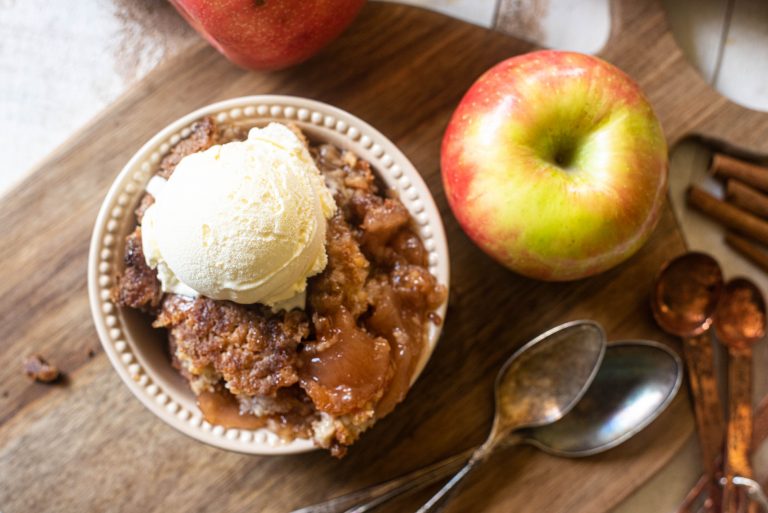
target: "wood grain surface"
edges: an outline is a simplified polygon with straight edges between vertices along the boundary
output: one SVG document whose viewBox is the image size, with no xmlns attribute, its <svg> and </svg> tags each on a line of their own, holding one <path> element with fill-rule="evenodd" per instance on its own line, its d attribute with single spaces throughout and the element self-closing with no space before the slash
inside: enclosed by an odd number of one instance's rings
<svg viewBox="0 0 768 513">
<path fill-rule="evenodd" d="M 481 442 L 490 426 L 492 403 L 491 385 L 498 366 L 514 349 L 541 331 L 566 320 L 589 317 L 603 324 L 611 338 L 649 338 L 676 343 L 654 328 L 647 300 L 654 274 L 663 261 L 685 249 L 669 208 L 649 243 L 631 260 L 599 277 L 566 284 L 546 284 L 519 277 L 491 261 L 464 236 L 447 207 L 439 177 L 439 141 L 451 113 L 464 92 L 479 74 L 501 59 L 533 49 L 528 43 L 416 8 L 371 2 L 346 34 L 310 62 L 283 72 L 261 73 L 240 71 L 202 43 L 161 67 L 54 154 L 0 202 L 0 509 L 5 513 L 36 511 L 160 511 L 283 512 L 401 474 Z M 208 447 L 179 434 L 146 411 L 122 384 L 102 352 L 91 321 L 86 290 L 87 250 L 93 222 L 106 190 L 124 163 L 151 135 L 175 119 L 207 103 L 260 92 L 299 95 L 332 103 L 370 122 L 398 145 L 425 177 L 444 218 L 452 260 L 451 298 L 444 335 L 426 369 L 402 406 L 367 433 L 341 462 L 320 451 L 288 457 L 243 456 Z M 610 509 L 664 465 L 692 433 L 691 413 L 684 393 L 665 414 L 634 440 L 604 455 L 578 460 L 557 459 L 524 447 L 499 454 L 476 474 L 452 504 L 449 511 L 602 513 Z M 604 55 L 639 81 L 656 108 L 671 143 L 692 132 L 729 141 L 752 151 L 768 151 L 768 117 L 739 108 L 715 94 L 683 59 L 666 26 L 662 10 L 654 0 L 615 2 L 613 33 Z M 68 379 L 54 387 L 31 383 L 22 374 L 21 359 L 30 352 L 41 352 L 65 371 Z M 383 511 L 412 511 L 425 494 L 393 504 Z"/>
</svg>

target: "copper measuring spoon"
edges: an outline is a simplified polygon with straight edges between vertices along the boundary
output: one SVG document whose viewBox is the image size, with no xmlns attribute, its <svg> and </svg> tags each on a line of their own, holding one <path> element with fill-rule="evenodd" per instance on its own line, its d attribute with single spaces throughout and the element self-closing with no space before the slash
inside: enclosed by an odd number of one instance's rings
<svg viewBox="0 0 768 513">
<path fill-rule="evenodd" d="M 746 506 L 747 497 L 742 493 L 738 493 L 734 479 L 738 477 L 751 479 L 753 475 L 750 460 L 752 429 L 752 345 L 764 337 L 766 324 L 766 307 L 762 294 L 753 282 L 745 278 L 735 278 L 726 283 L 715 317 L 715 330 L 720 341 L 727 347 L 729 356 L 728 375 L 728 421 L 724 467 L 725 479 L 725 488 L 723 494 L 723 512 L 734 513 L 743 511 L 748 507 L 750 512 L 757 511 L 757 505 L 753 502 Z"/>
<path fill-rule="evenodd" d="M 723 274 L 717 261 L 709 255 L 698 252 L 689 252 L 670 261 L 664 265 L 657 276 L 651 302 L 654 318 L 664 331 L 682 338 L 684 359 L 688 370 L 689 384 L 692 396 L 703 466 L 707 479 L 709 495 L 705 503 L 705 511 L 713 512 L 719 509 L 721 490 L 716 478 L 718 470 L 716 462 L 722 448 L 724 432 L 724 423 L 717 386 L 714 364 L 713 348 L 708 332 L 711 327 L 723 287 Z"/>
</svg>

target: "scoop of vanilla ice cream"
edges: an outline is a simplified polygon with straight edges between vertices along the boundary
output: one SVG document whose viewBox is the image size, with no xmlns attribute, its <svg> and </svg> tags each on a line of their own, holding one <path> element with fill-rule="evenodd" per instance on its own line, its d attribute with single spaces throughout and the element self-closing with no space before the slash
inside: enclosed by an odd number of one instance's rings
<svg viewBox="0 0 768 513">
<path fill-rule="evenodd" d="M 336 205 L 305 145 L 289 128 L 276 122 L 264 127 L 251 129 L 246 140 L 219 145 L 183 158 L 168 181 L 161 187 L 155 187 L 155 203 L 146 210 L 142 224 L 143 248 L 148 265 L 157 269 L 164 291 L 191 296 L 202 295 L 215 299 L 224 299 L 244 304 L 261 303 L 271 306 L 297 296 L 305 290 L 307 278 L 322 271 L 326 265 L 325 238 L 327 221 L 334 213 Z"/>
</svg>

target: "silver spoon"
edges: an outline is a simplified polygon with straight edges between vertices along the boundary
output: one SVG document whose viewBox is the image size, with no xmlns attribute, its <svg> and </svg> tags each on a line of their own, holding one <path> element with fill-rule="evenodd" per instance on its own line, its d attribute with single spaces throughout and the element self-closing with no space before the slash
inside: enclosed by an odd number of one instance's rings
<svg viewBox="0 0 768 513">
<path fill-rule="evenodd" d="M 606 336 L 601 326 L 594 321 L 582 321 L 568 322 L 545 332 L 518 349 L 505 363 L 497 374 L 495 385 L 495 395 L 496 411 L 490 435 L 484 444 L 460 462 L 470 461 L 449 481 L 429 507 L 435 507 L 447 497 L 447 492 L 467 475 L 471 469 L 487 458 L 498 445 L 519 429 L 550 424 L 562 418 L 581 399 L 597 373 L 606 349 Z M 302 513 L 314 511 L 344 511 L 326 508 L 298 510 Z"/>
<path fill-rule="evenodd" d="M 603 362 L 592 384 L 574 409 L 553 425 L 519 431 L 520 437 L 513 437 L 504 442 L 505 446 L 520 443 L 531 444 L 550 454 L 562 457 L 580 457 L 601 453 L 618 445 L 635 435 L 661 414 L 676 395 L 680 387 L 683 371 L 682 363 L 676 354 L 663 345 L 648 341 L 623 341 L 609 345 Z M 298 510 L 292 513 L 365 513 L 394 498 L 430 485 L 452 474 L 472 455 L 472 449 L 425 468 L 386 482 L 312 506 Z"/>
<path fill-rule="evenodd" d="M 521 348 L 509 359 L 498 373 L 495 385 L 495 415 L 490 434 L 484 443 L 474 451 L 465 465 L 431 498 L 416 513 L 429 513 L 441 510 L 455 488 L 477 466 L 487 460 L 497 447 L 516 435 L 522 443 L 522 437 L 516 432 L 522 429 L 543 426 L 556 422 L 572 409 L 583 396 L 596 375 L 605 352 L 606 338 L 602 327 L 592 321 L 579 321 L 558 327 L 539 336 Z"/>
</svg>

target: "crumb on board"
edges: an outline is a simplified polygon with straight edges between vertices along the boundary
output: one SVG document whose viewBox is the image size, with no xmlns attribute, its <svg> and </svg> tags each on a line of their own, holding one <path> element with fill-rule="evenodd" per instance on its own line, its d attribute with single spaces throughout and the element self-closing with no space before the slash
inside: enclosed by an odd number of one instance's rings
<svg viewBox="0 0 768 513">
<path fill-rule="evenodd" d="M 60 371 L 56 366 L 50 363 L 44 358 L 38 354 L 34 354 L 26 357 L 23 361 L 24 371 L 27 376 L 35 381 L 45 383 L 51 383 L 57 380 L 60 376 Z"/>
</svg>

